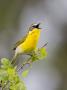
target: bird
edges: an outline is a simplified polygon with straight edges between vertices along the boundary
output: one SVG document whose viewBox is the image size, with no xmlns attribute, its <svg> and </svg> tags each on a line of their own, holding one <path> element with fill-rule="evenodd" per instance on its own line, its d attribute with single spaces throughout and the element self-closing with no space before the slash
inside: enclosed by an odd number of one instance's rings
<svg viewBox="0 0 67 90">
<path fill-rule="evenodd" d="M 28 54 L 33 52 L 33 50 L 34 52 L 37 46 L 40 35 L 41 31 L 41 28 L 39 27 L 40 25 L 40 23 L 36 24 L 33 24 L 30 26 L 28 31 L 26 35 L 20 40 L 16 43 L 13 49 L 15 52 L 15 54 L 14 55 L 11 63 L 14 63 L 16 59 L 17 56 L 21 54 Z"/>
</svg>

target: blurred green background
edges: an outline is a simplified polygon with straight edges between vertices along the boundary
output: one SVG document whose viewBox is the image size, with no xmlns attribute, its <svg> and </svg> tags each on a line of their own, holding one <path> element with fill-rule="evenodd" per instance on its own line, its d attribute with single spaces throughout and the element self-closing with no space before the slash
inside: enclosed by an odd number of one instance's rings
<svg viewBox="0 0 67 90">
<path fill-rule="evenodd" d="M 48 42 L 48 44 L 46 48 L 48 53 L 48 55 L 45 60 L 34 63 L 32 69 L 29 74 L 27 78 L 24 79 L 27 86 L 28 90 L 67 90 L 67 0 L 0 0 L 0 58 L 4 57 L 9 58 L 11 59 L 13 55 L 14 51 L 13 53 L 12 48 L 15 42 L 25 35 L 29 27 L 32 23 L 37 23 L 41 22 L 41 26 L 40 26 L 42 29 L 41 36 L 39 42 L 38 47 L 42 46 L 45 42 Z M 23 57 L 22 55 L 19 59 L 19 63 L 20 61 L 20 64 Z"/>
</svg>

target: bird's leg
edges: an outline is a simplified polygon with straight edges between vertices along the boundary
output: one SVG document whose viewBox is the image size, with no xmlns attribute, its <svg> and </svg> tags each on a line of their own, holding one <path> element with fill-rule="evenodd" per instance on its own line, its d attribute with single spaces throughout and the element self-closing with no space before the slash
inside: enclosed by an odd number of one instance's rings
<svg viewBox="0 0 67 90">
<path fill-rule="evenodd" d="M 12 59 L 11 64 L 15 64 L 16 60 L 16 59 L 18 55 L 16 52 Z"/>
</svg>

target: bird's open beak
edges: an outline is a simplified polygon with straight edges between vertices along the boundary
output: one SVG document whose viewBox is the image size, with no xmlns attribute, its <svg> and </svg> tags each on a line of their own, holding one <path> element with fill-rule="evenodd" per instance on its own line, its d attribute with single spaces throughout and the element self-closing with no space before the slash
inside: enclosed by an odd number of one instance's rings
<svg viewBox="0 0 67 90">
<path fill-rule="evenodd" d="M 40 23 L 36 24 L 38 25 L 33 25 L 34 28 L 42 29 L 38 26 L 40 26 Z"/>
<path fill-rule="evenodd" d="M 38 24 L 34 27 L 39 28 L 40 24 L 39 22 Z"/>
</svg>

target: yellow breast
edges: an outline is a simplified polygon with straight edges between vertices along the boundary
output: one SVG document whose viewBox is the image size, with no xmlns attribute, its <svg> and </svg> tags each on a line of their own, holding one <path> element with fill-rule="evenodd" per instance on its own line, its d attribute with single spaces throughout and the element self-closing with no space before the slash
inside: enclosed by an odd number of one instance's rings
<svg viewBox="0 0 67 90">
<path fill-rule="evenodd" d="M 40 29 L 35 29 L 37 28 L 33 29 L 32 31 L 29 31 L 29 33 L 26 39 L 22 44 L 18 46 L 20 49 L 22 53 L 22 51 L 26 52 L 24 51 L 28 52 L 35 49 L 38 42 L 38 41 L 40 34 Z"/>
</svg>

